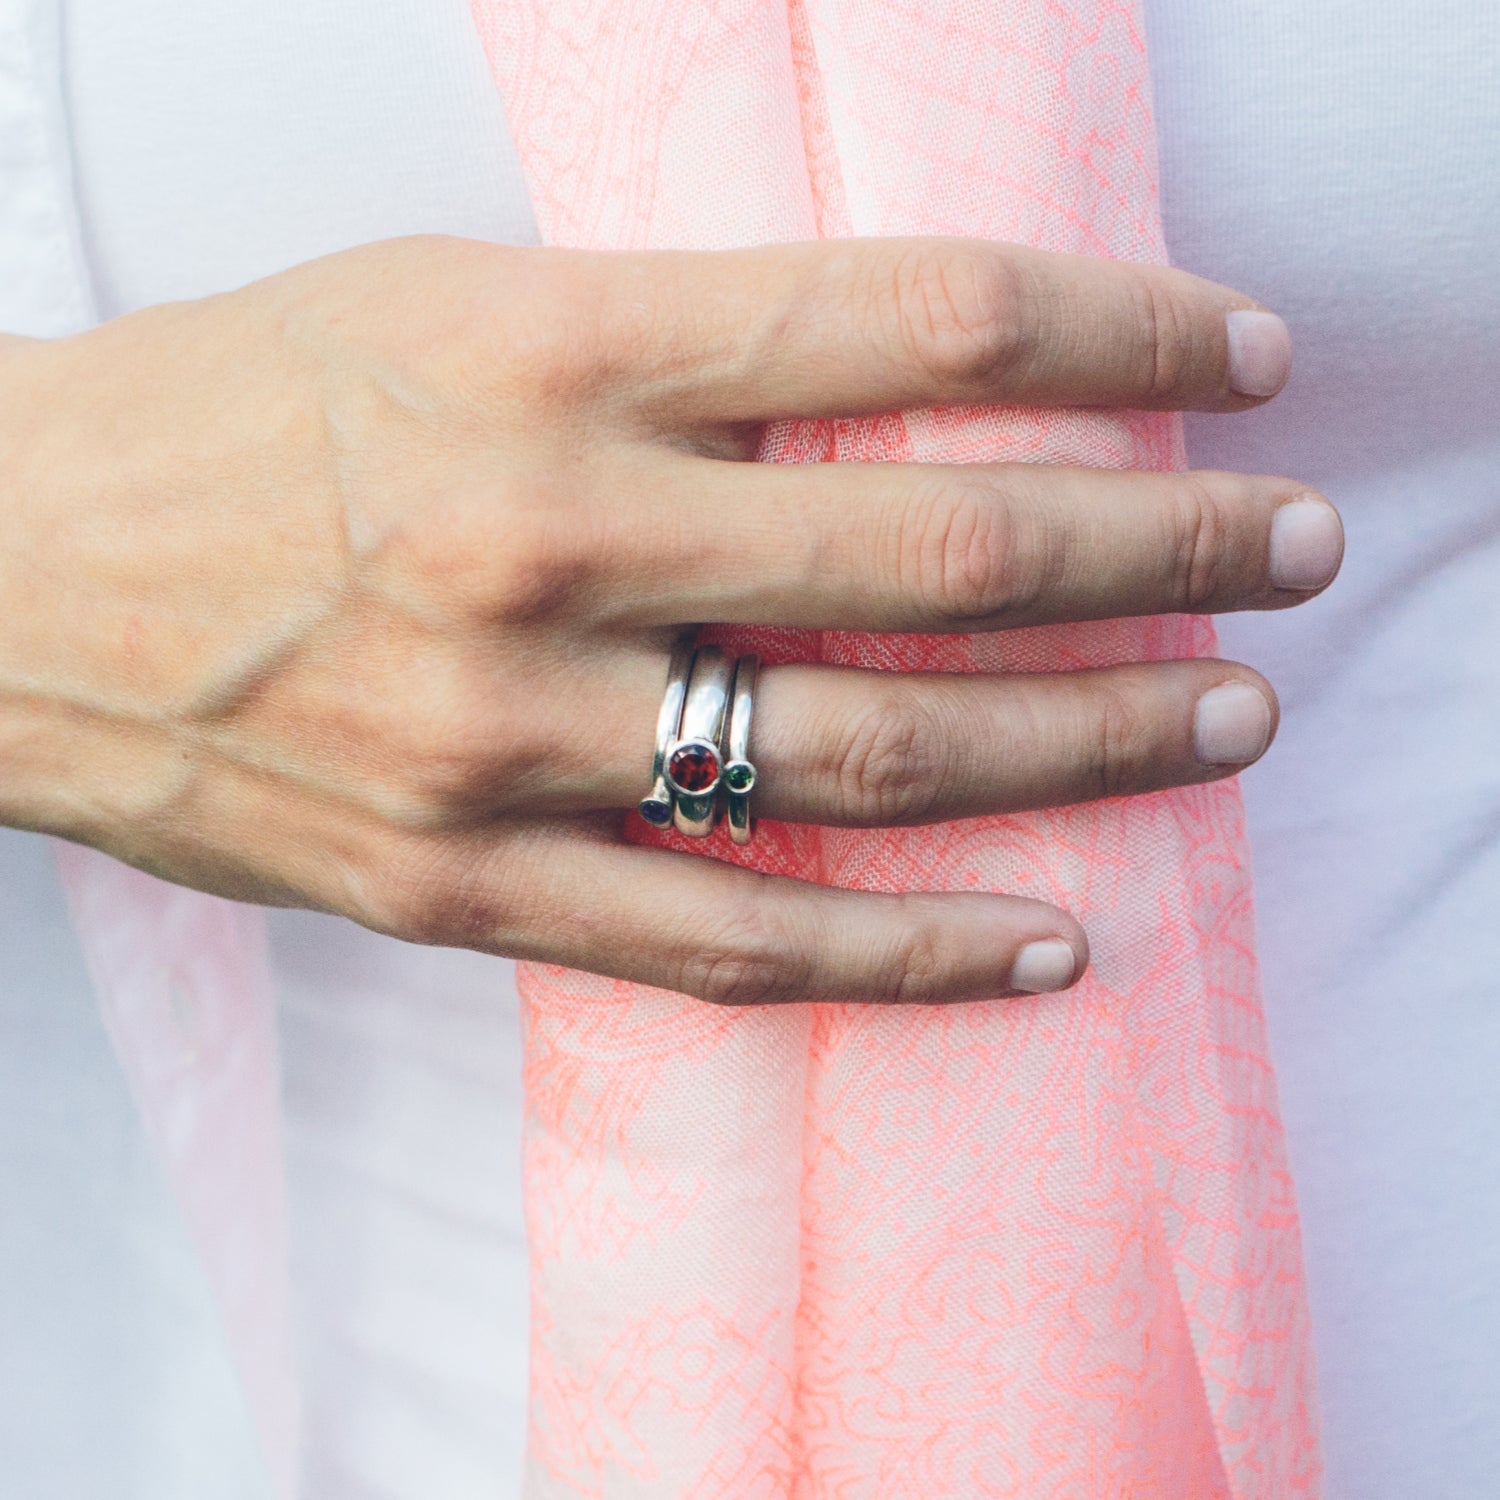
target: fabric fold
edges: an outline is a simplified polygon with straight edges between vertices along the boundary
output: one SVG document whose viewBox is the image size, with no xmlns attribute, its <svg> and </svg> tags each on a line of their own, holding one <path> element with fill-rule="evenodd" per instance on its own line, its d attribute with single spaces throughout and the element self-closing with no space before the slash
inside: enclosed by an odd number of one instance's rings
<svg viewBox="0 0 1500 1500">
<path fill-rule="evenodd" d="M 298 1493 L 300 1406 L 291 1330 L 278 1041 L 264 921 L 259 910 L 166 883 L 87 848 L 57 843 L 59 869 L 109 1035 L 216 1299 L 275 1493 L 290 1500 Z"/>
<path fill-rule="evenodd" d="M 764 827 L 749 855 L 755 866 L 867 889 L 995 889 L 1048 897 L 1076 911 L 1092 932 L 1094 970 L 1069 996 L 923 1012 L 808 1004 L 749 1016 L 545 966 L 524 966 L 528 1100 L 527 1182 L 534 1289 L 531 1495 L 1280 1496 L 1317 1493 L 1319 1467 L 1296 1221 L 1259 1009 L 1247 861 L 1237 788 L 1222 784 L 1039 814 L 876 833 Z M 705 6 L 662 0 L 472 0 L 547 241 L 586 248 L 715 248 L 847 234 L 960 234 L 1139 261 L 1165 260 L 1156 208 L 1155 151 L 1140 15 L 1124 0 L 720 0 Z M 763 460 L 1035 461 L 1156 469 L 1182 466 L 1180 421 L 1162 414 L 963 409 L 773 428 Z M 959 638 L 714 631 L 769 655 L 904 670 L 1038 671 L 1212 652 L 1208 622 L 1174 617 Z"/>
</svg>

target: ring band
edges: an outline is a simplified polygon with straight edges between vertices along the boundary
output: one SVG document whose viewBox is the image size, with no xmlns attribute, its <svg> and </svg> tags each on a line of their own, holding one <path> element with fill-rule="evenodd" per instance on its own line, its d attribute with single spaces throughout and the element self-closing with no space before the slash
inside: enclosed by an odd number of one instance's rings
<svg viewBox="0 0 1500 1500">
<path fill-rule="evenodd" d="M 669 657 L 667 683 L 657 723 L 652 765 L 652 789 L 637 805 L 642 818 L 656 827 L 665 827 L 673 820 L 673 794 L 665 776 L 667 757 L 677 738 L 695 649 L 691 641 L 680 641 L 674 647 Z"/>
<path fill-rule="evenodd" d="M 666 780 L 675 793 L 673 819 L 677 831 L 695 837 L 707 836 L 713 829 L 723 766 L 722 739 L 733 670 L 731 659 L 716 645 L 699 646 L 693 660 L 678 736 L 668 752 L 665 767 Z"/>
<path fill-rule="evenodd" d="M 756 769 L 748 757 L 749 739 L 759 667 L 759 656 L 753 652 L 739 657 L 735 669 L 726 742 L 727 760 L 722 773 L 727 795 L 727 818 L 731 838 L 735 844 L 749 844 L 753 834 L 749 797 L 755 783 Z"/>
</svg>

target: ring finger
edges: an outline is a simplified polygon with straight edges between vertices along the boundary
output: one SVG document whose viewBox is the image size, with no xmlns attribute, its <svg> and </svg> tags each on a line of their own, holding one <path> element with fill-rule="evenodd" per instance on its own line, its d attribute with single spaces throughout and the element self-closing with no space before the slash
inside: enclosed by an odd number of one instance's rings
<svg viewBox="0 0 1500 1500">
<path fill-rule="evenodd" d="M 759 767 L 755 809 L 763 816 L 790 821 L 849 826 L 898 826 L 1064 805 L 1214 780 L 1234 773 L 1263 755 L 1276 731 L 1278 710 L 1273 689 L 1251 669 L 1215 660 L 1187 660 L 1045 675 L 899 674 L 824 667 L 791 666 L 765 672 L 751 738 L 751 757 Z"/>
<path fill-rule="evenodd" d="M 1248 667 L 1205 658 L 1042 675 L 894 673 L 806 663 L 763 668 L 750 733 L 750 757 L 757 767 L 754 813 L 771 819 L 837 826 L 897 826 L 1063 805 L 1220 779 L 1259 759 L 1275 734 L 1279 709 L 1270 684 Z M 662 685 L 664 657 L 633 667 L 634 691 L 615 700 L 616 712 L 602 712 L 606 696 L 593 693 L 588 732 L 569 736 L 577 758 L 541 800 L 552 811 L 631 806 L 647 790 L 651 727 Z"/>
</svg>

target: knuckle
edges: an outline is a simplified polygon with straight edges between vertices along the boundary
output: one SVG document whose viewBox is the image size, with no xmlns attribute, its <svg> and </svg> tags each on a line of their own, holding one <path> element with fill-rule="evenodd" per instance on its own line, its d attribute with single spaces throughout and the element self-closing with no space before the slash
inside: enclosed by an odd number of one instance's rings
<svg viewBox="0 0 1500 1500">
<path fill-rule="evenodd" d="M 791 947 L 765 916 L 750 909 L 720 926 L 683 959 L 678 984 L 680 991 L 715 1005 L 734 1007 L 780 1004 L 806 999 L 810 993 L 811 961 Z"/>
<path fill-rule="evenodd" d="M 506 934 L 515 924 L 514 904 L 491 858 L 468 849 L 456 849 L 443 840 L 429 840 L 395 861 L 384 882 L 379 928 L 407 941 L 426 945 L 504 951 Z"/>
<path fill-rule="evenodd" d="M 1141 351 L 1142 373 L 1139 383 L 1142 397 L 1151 406 L 1170 406 L 1179 395 L 1191 364 L 1193 319 L 1185 305 L 1154 276 L 1146 274 L 1134 279 L 1134 321 L 1137 342 Z"/>
<path fill-rule="evenodd" d="M 1130 794 L 1140 783 L 1142 766 L 1148 742 L 1145 722 L 1140 709 L 1125 693 L 1113 688 L 1101 688 L 1094 706 L 1095 718 L 1090 741 L 1086 780 L 1093 798 L 1102 800 Z"/>
<path fill-rule="evenodd" d="M 1233 535 L 1230 499 L 1208 474 L 1189 472 L 1176 477 L 1172 485 L 1172 500 L 1168 516 L 1169 592 L 1172 605 L 1180 611 L 1191 613 L 1207 609 L 1219 599 L 1227 571 L 1226 552 Z"/>
<path fill-rule="evenodd" d="M 908 692 L 887 691 L 869 703 L 851 722 L 834 770 L 834 806 L 840 820 L 855 825 L 881 826 L 925 821 L 941 797 L 947 769 L 939 728 L 932 715 L 916 706 Z"/>
<path fill-rule="evenodd" d="M 511 520 L 504 539 L 491 539 L 493 581 L 488 600 L 488 615 L 502 628 L 529 629 L 557 624 L 583 616 L 597 597 L 600 571 L 592 526 L 570 508 L 566 511 L 549 511 L 545 518 Z"/>
<path fill-rule="evenodd" d="M 482 282 L 481 303 L 491 313 L 479 322 L 486 336 L 475 338 L 471 329 L 464 343 L 472 363 L 472 388 L 492 397 L 498 395 L 522 411 L 539 415 L 575 411 L 595 403 L 617 377 L 620 339 L 629 339 L 630 327 L 622 327 L 620 300 L 614 293 L 614 266 L 587 252 L 565 251 L 543 255 L 511 249 L 508 263 Z M 486 402 L 486 415 L 492 421 L 492 406 Z"/>
<path fill-rule="evenodd" d="M 899 257 L 889 301 L 900 346 L 921 371 L 943 387 L 979 387 L 1000 375 L 1021 357 L 1026 345 L 1027 298 L 1020 274 L 1008 259 L 961 245 L 922 245 Z"/>
<path fill-rule="evenodd" d="M 470 671 L 434 669 L 402 701 L 395 750 L 402 782 L 422 821 L 444 823 L 502 809 L 529 786 L 550 757 L 547 736 L 521 715 L 498 718 L 493 705 L 496 697 L 494 681 Z"/>
<path fill-rule="evenodd" d="M 423 821 L 441 826 L 466 815 L 494 798 L 505 777 L 499 757 L 481 752 L 470 729 L 456 728 L 431 730 L 417 738 L 406 755 L 405 779 Z"/>
<path fill-rule="evenodd" d="M 1020 529 L 1012 511 L 986 482 L 970 474 L 952 474 L 941 478 L 917 498 L 911 513 L 913 519 L 901 538 L 898 573 L 919 605 L 939 621 L 950 624 L 980 623 L 1022 611 L 1034 603 L 1044 584 L 1048 560 L 1036 555 L 1035 540 Z"/>
<path fill-rule="evenodd" d="M 532 476 L 524 483 L 499 485 L 498 492 L 459 480 L 447 494 L 423 506 L 417 519 L 378 541 L 383 581 L 425 614 L 521 629 L 555 623 L 581 614 L 597 595 L 604 553 L 599 523 L 587 514 L 587 508 L 555 481 Z"/>
<path fill-rule="evenodd" d="M 897 946 L 895 959 L 887 974 L 886 997 L 891 1003 L 906 1005 L 930 1005 L 943 999 L 949 966 L 944 944 L 932 929 L 924 926 L 915 929 L 905 936 Z"/>
<path fill-rule="evenodd" d="M 768 954 L 753 954 L 743 951 L 725 951 L 702 956 L 686 965 L 682 991 L 711 1004 L 729 1007 L 759 1006 L 791 1002 L 801 992 L 787 980 L 785 964 Z"/>
</svg>

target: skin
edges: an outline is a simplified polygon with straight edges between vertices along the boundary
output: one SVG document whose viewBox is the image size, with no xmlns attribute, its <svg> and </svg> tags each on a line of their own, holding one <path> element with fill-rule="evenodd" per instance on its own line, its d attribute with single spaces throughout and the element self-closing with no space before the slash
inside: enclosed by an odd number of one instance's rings
<svg viewBox="0 0 1500 1500">
<path fill-rule="evenodd" d="M 857 894 L 624 843 L 624 817 L 644 788 L 669 643 L 697 621 L 938 632 L 1163 612 L 1285 608 L 1313 595 L 1270 585 L 1268 543 L 1275 508 L 1311 493 L 1292 479 L 1219 473 L 1131 474 L 1032 466 L 749 464 L 764 422 L 966 402 L 1243 411 L 1261 403 L 1230 390 L 1225 315 L 1254 300 L 1183 273 L 962 241 L 867 241 L 711 254 L 598 255 L 423 238 L 364 246 L 204 301 L 154 307 L 70 339 L 0 344 L 0 474 L 8 516 L 0 556 L 0 820 L 87 843 L 171 880 L 244 900 L 322 908 L 407 939 L 558 962 L 737 1005 L 807 998 L 936 1002 L 1009 994 L 1015 957 L 1028 942 L 1062 938 L 1085 968 L 1085 934 L 1058 908 L 1001 894 Z M 1184 660 L 1039 678 L 906 676 L 809 665 L 765 669 L 754 727 L 758 816 L 852 826 L 927 822 L 1205 782 L 1238 771 L 1194 758 L 1193 707 L 1203 691 L 1232 681 L 1272 690 L 1246 666 Z M 734 527 L 702 525 L 705 501 L 736 517 Z"/>
</svg>

